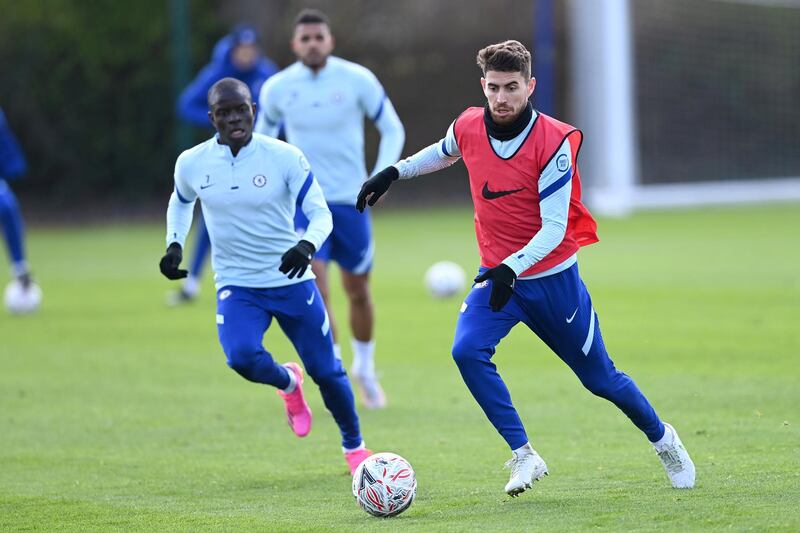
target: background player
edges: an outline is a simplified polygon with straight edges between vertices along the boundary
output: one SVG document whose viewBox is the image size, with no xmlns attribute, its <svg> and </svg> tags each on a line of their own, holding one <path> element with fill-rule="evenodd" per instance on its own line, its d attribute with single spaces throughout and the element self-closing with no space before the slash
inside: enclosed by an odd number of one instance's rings
<svg viewBox="0 0 800 533">
<path fill-rule="evenodd" d="M 475 227 L 482 262 L 476 282 L 462 306 L 451 352 L 472 395 L 513 451 L 511 477 L 504 490 L 513 496 L 522 492 L 547 473 L 547 466 L 531 445 L 507 389 L 492 360 L 497 344 L 521 321 L 542 339 L 576 374 L 588 390 L 615 403 L 652 442 L 674 487 L 691 488 L 695 480 L 695 467 L 673 427 L 663 423 L 631 378 L 616 369 L 606 350 L 591 298 L 578 273 L 577 254 L 579 247 L 597 242 L 596 224 L 581 202 L 581 185 L 576 161 L 582 138 L 580 130 L 535 111 L 529 101 L 535 86 L 530 70 L 531 55 L 518 41 L 508 41 L 483 48 L 476 57 L 484 76 L 480 81 L 488 104 L 467 109 L 450 126 L 444 139 L 368 179 L 357 197 L 357 209 L 374 204 L 394 180 L 428 173 L 450 166 L 462 156 L 467 167 L 475 213 Z"/>
<path fill-rule="evenodd" d="M 314 253 L 330 232 L 331 218 L 320 189 L 301 151 L 283 142 L 252 133 L 255 110 L 247 84 L 232 78 L 224 78 L 212 86 L 208 96 L 209 116 L 218 133 L 215 137 L 181 154 L 175 166 L 175 189 L 170 199 L 167 214 L 167 251 L 160 263 L 161 272 L 169 279 L 181 279 L 188 273 L 178 268 L 182 258 L 182 246 L 190 227 L 195 200 L 200 199 L 212 244 L 212 260 L 218 292 L 216 322 L 220 341 L 230 367 L 247 380 L 276 387 L 284 400 L 289 424 L 299 437 L 307 435 L 311 428 L 312 414 L 302 394 L 303 371 L 297 363 L 277 364 L 263 346 L 262 339 L 274 317 L 296 349 L 308 373 L 319 387 L 325 404 L 340 428 L 345 458 L 352 473 L 361 461 L 369 455 L 361 436 L 352 391 L 341 361 L 335 358 L 328 318 L 309 266 Z M 292 220 L 296 204 L 310 220 L 304 239 L 298 242 Z"/>
<path fill-rule="evenodd" d="M 239 25 L 229 34 L 218 41 L 213 48 L 211 60 L 182 92 L 177 102 L 177 113 L 180 118 L 191 125 L 207 129 L 211 126 L 208 116 L 207 94 L 213 83 L 225 77 L 232 77 L 247 84 L 252 94 L 257 95 L 266 79 L 278 71 L 276 64 L 263 54 L 258 34 L 254 28 L 248 25 Z M 174 305 L 194 300 L 199 291 L 201 274 L 210 249 L 210 241 L 203 217 L 198 217 L 195 229 L 196 234 L 188 276 L 184 281 L 180 290 L 170 295 L 169 302 Z"/>
<path fill-rule="evenodd" d="M 16 178 L 24 174 L 27 168 L 27 164 L 21 148 L 7 122 L 2 108 L 0 108 L 0 223 L 11 263 L 12 274 L 17 280 L 22 290 L 40 292 L 40 290 L 32 280 L 25 253 L 24 226 L 22 217 L 17 199 L 6 180 Z"/>
<path fill-rule="evenodd" d="M 373 258 L 373 247 L 370 218 L 355 210 L 353 201 L 366 176 L 364 145 L 364 116 L 375 124 L 381 137 L 375 170 L 385 167 L 400 157 L 404 140 L 404 129 L 382 86 L 374 75 L 364 67 L 331 55 L 334 43 L 327 16 L 317 10 L 304 10 L 296 17 L 291 47 L 299 60 L 264 83 L 259 100 L 261 106 L 256 131 L 275 137 L 280 125 L 284 124 L 287 141 L 301 149 L 308 157 L 319 181 L 333 217 L 333 231 L 317 253 L 313 265 L 319 287 L 331 317 L 335 340 L 337 339 L 330 301 L 327 264 L 331 260 L 336 261 L 341 269 L 343 287 L 348 298 L 353 354 L 352 374 L 360 391 L 363 404 L 371 409 L 385 406 L 385 397 L 375 372 L 374 313 L 369 281 Z M 301 232 L 307 223 L 299 212 L 295 224 Z"/>
</svg>

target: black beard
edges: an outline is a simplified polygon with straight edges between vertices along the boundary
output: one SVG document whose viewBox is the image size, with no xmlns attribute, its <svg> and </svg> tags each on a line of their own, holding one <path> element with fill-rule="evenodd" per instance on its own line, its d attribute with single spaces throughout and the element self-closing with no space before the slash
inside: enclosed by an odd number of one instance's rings
<svg viewBox="0 0 800 533">
<path fill-rule="evenodd" d="M 533 106 L 529 100 L 526 106 L 517 118 L 509 124 L 503 125 L 498 124 L 492 119 L 489 104 L 486 104 L 484 110 L 484 122 L 489 135 L 493 138 L 502 141 L 510 140 L 516 137 L 523 131 L 530 121 L 533 111 Z"/>
</svg>

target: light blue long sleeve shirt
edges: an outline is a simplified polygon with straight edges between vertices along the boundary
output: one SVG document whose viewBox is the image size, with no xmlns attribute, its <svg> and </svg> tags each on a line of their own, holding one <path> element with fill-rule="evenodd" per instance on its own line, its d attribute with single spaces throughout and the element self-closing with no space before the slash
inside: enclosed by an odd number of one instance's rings
<svg viewBox="0 0 800 533">
<path fill-rule="evenodd" d="M 367 177 L 364 148 L 364 117 L 373 121 L 381 136 L 377 160 L 373 172 L 389 166 L 400 157 L 405 138 L 404 129 L 396 112 L 379 81 L 367 68 L 331 55 L 324 67 L 316 73 L 300 62 L 296 62 L 267 80 L 260 92 L 258 120 L 256 124 L 256 131 L 273 137 L 277 136 L 280 125 L 284 126 L 288 142 L 301 149 L 307 155 L 328 203 L 353 205 L 363 182 Z"/>
<path fill-rule="evenodd" d="M 308 162 L 300 150 L 283 142 L 255 133 L 252 139 L 234 158 L 229 147 L 218 143 L 216 137 L 182 153 L 175 165 L 175 189 L 170 199 L 167 214 L 167 244 L 174 242 L 183 245 L 191 225 L 194 203 L 199 198 L 212 245 L 212 261 L 217 289 L 229 285 L 256 288 L 268 288 L 288 285 L 315 278 L 310 268 L 301 276 L 290 279 L 278 270 L 282 255 L 299 241 L 294 226 L 295 205 L 299 205 L 310 223 L 303 237 L 318 249 L 331 232 L 332 226 L 331 214 Z"/>
</svg>

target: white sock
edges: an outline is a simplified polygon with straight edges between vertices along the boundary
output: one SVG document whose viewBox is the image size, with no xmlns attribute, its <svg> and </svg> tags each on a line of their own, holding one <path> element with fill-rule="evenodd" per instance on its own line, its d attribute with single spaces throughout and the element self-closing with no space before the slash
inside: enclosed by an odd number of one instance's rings
<svg viewBox="0 0 800 533">
<path fill-rule="evenodd" d="M 535 452 L 534 451 L 529 441 L 528 443 L 517 449 L 513 450 L 514 455 L 518 457 L 531 454 Z"/>
<path fill-rule="evenodd" d="M 190 296 L 195 296 L 199 293 L 200 286 L 198 278 L 190 275 L 184 281 L 182 290 L 186 294 Z"/>
<path fill-rule="evenodd" d="M 657 451 L 662 451 L 665 446 L 672 443 L 673 439 L 673 435 L 672 431 L 669 426 L 665 425 L 665 432 L 661 439 L 657 441 L 651 443 Z"/>
<path fill-rule="evenodd" d="M 287 394 L 293 393 L 296 388 L 297 382 L 296 377 L 293 371 L 288 368 L 286 368 L 287 373 L 289 377 L 290 381 L 289 385 L 282 391 Z"/>
<path fill-rule="evenodd" d="M 333 346 L 334 355 L 336 359 L 340 360 L 342 359 L 341 354 L 341 347 L 338 343 L 334 343 Z"/>
<path fill-rule="evenodd" d="M 375 370 L 374 358 L 375 344 L 375 340 L 365 341 L 352 340 L 353 358 L 353 369 L 355 374 L 369 376 L 374 376 Z"/>
<path fill-rule="evenodd" d="M 342 448 L 344 453 L 351 453 L 355 451 L 361 450 L 366 448 L 365 444 L 366 443 L 362 440 L 360 445 L 358 447 L 350 449 L 351 448 Z"/>
</svg>

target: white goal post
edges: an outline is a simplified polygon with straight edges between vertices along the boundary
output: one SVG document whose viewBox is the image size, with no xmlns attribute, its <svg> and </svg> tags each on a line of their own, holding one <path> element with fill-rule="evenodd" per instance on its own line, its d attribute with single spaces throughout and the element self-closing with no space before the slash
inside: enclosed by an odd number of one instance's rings
<svg viewBox="0 0 800 533">
<path fill-rule="evenodd" d="M 645 184 L 641 181 L 640 148 L 636 119 L 634 36 L 631 3 L 638 0 L 568 0 L 566 12 L 570 54 L 569 61 L 571 121 L 584 131 L 585 139 L 581 152 L 581 172 L 587 201 L 598 214 L 620 216 L 639 209 L 741 203 L 800 200 L 800 177 L 784 177 L 754 176 L 750 179 L 722 180 L 718 178 L 704 182 L 701 175 L 687 183 L 676 183 L 665 175 L 662 183 L 652 180 Z M 789 8 L 800 7 L 800 2 L 785 2 Z M 800 151 L 800 135 L 795 145 Z M 770 4 L 751 0 L 751 4 Z"/>
</svg>

